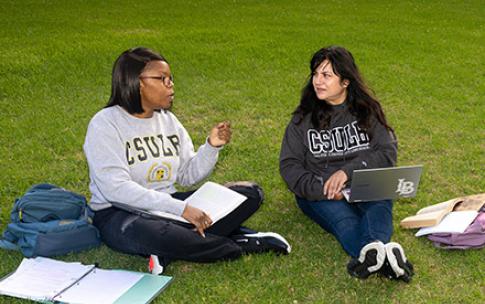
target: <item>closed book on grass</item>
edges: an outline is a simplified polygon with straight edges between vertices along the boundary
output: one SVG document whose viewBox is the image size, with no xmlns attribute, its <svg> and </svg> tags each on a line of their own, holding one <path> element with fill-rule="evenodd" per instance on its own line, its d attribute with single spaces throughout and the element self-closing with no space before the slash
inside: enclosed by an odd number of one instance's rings
<svg viewBox="0 0 485 304">
<path fill-rule="evenodd" d="M 420 209 L 415 216 L 407 217 L 400 222 L 400 225 L 405 228 L 413 228 L 430 227 L 439 224 L 446 215 L 453 211 L 479 211 L 485 204 L 485 193 L 456 198 Z"/>
</svg>

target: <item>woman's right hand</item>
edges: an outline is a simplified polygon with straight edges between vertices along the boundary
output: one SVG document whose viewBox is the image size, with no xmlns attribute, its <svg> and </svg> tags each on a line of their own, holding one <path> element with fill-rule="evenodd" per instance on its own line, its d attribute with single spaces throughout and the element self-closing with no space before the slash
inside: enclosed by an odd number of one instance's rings
<svg viewBox="0 0 485 304">
<path fill-rule="evenodd" d="M 211 219 L 206 213 L 199 209 L 191 206 L 187 204 L 182 214 L 182 217 L 194 225 L 197 232 L 203 237 L 205 237 L 204 230 L 211 226 L 212 225 L 212 221 Z"/>
<path fill-rule="evenodd" d="M 340 200 L 343 198 L 343 194 L 341 192 L 344 186 L 348 179 L 347 175 L 346 174 L 343 170 L 339 170 L 337 171 L 331 175 L 325 183 L 323 189 L 323 194 L 330 200 Z"/>
<path fill-rule="evenodd" d="M 214 147 L 221 147 L 225 145 L 230 142 L 232 134 L 231 125 L 229 121 L 225 121 L 220 123 L 219 123 L 215 126 L 212 129 L 209 135 L 209 139 L 208 140 L 210 145 Z"/>
</svg>

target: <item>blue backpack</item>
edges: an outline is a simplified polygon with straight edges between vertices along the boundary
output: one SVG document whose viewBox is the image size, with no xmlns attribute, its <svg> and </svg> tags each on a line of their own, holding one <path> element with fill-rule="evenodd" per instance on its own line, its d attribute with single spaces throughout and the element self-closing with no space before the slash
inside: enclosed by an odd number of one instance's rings
<svg viewBox="0 0 485 304">
<path fill-rule="evenodd" d="M 99 232 L 90 222 L 89 211 L 85 197 L 50 184 L 40 184 L 32 187 L 20 198 L 15 201 L 10 217 L 11 221 L 3 234 L 3 239 L 0 239 L 0 248 L 15 250 L 19 250 L 27 257 L 43 256 L 47 257 L 65 254 L 95 247 L 101 244 Z"/>
</svg>

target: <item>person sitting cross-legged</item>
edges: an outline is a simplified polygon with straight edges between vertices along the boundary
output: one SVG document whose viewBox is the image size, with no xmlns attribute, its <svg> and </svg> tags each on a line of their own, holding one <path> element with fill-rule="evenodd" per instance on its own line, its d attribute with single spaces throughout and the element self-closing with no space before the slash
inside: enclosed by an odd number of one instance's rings
<svg viewBox="0 0 485 304">
<path fill-rule="evenodd" d="M 170 65 L 164 57 L 148 48 L 135 48 L 123 52 L 116 61 L 113 68 L 111 97 L 106 107 L 99 111 L 90 121 L 85 139 L 84 148 L 89 168 L 91 199 L 90 206 L 95 213 L 94 224 L 100 231 L 102 239 L 110 248 L 125 253 L 146 256 L 158 256 L 162 267 L 166 267 L 170 261 L 179 260 L 206 262 L 235 259 L 246 253 L 272 252 L 287 254 L 292 248 L 282 236 L 274 232 L 264 233 L 245 228 L 240 225 L 258 210 L 263 200 L 262 188 L 253 183 L 234 183 L 227 186 L 248 198 L 236 209 L 216 223 L 203 211 L 183 202 L 194 191 L 178 192 L 174 185 L 190 186 L 200 182 L 210 174 L 217 162 L 219 151 L 230 141 L 232 132 L 229 122 L 221 122 L 213 127 L 205 143 L 195 152 L 190 136 L 171 110 L 174 99 L 174 81 Z M 122 204 L 143 211 L 161 211 L 184 217 L 190 224 L 157 218 L 142 216 L 118 207 Z"/>
<path fill-rule="evenodd" d="M 302 92 L 300 104 L 294 111 L 283 138 L 280 156 L 280 172 L 288 187 L 295 194 L 298 207 L 310 218 L 335 237 L 351 258 L 347 266 L 348 273 L 353 276 L 364 279 L 375 273 L 380 273 L 389 278 L 409 281 L 414 273 L 412 265 L 407 259 L 401 245 L 390 241 L 393 230 L 392 221 L 392 200 L 385 200 L 350 204 L 344 199 L 341 191 L 345 185 L 351 183 L 350 179 L 353 170 L 394 166 L 397 158 L 397 142 L 392 129 L 388 124 L 379 102 L 371 95 L 361 76 L 350 52 L 342 47 L 331 46 L 317 51 L 310 62 L 311 73 L 308 81 Z"/>
</svg>

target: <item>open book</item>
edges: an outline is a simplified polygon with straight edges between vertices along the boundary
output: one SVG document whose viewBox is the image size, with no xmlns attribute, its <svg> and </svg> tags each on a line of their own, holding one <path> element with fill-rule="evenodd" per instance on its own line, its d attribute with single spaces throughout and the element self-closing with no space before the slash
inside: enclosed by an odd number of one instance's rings
<svg viewBox="0 0 485 304">
<path fill-rule="evenodd" d="M 485 204 L 485 193 L 479 194 L 456 198 L 420 209 L 415 216 L 407 217 L 400 222 L 400 225 L 405 228 L 417 228 L 434 226 L 440 223 L 443 218 L 452 211 L 474 211 L 478 212 Z"/>
<path fill-rule="evenodd" d="M 69 263 L 41 257 L 30 259 L 24 258 L 17 270 L 0 281 L 0 294 L 43 302 L 56 302 L 81 304 L 96 303 L 113 303 L 117 304 L 130 303 L 148 303 L 156 297 L 167 285 L 171 281 L 171 277 L 147 274 L 122 270 L 104 270 L 97 268 L 93 265 L 84 265 L 77 262 Z"/>
<path fill-rule="evenodd" d="M 247 199 L 247 197 L 233 190 L 213 182 L 206 182 L 195 192 L 184 201 L 188 203 L 187 204 L 202 210 L 211 218 L 214 223 L 221 219 L 238 207 L 243 202 Z M 190 223 L 180 216 L 160 211 L 150 211 L 151 214 L 164 218 L 176 220 L 181 222 Z"/>
<path fill-rule="evenodd" d="M 440 223 L 434 226 L 428 227 L 424 227 L 418 230 L 418 231 L 415 235 L 417 237 L 430 234 L 439 233 L 463 233 L 469 226 L 479 214 L 477 211 L 473 211 L 454 211 L 449 213 L 444 217 Z"/>
</svg>

